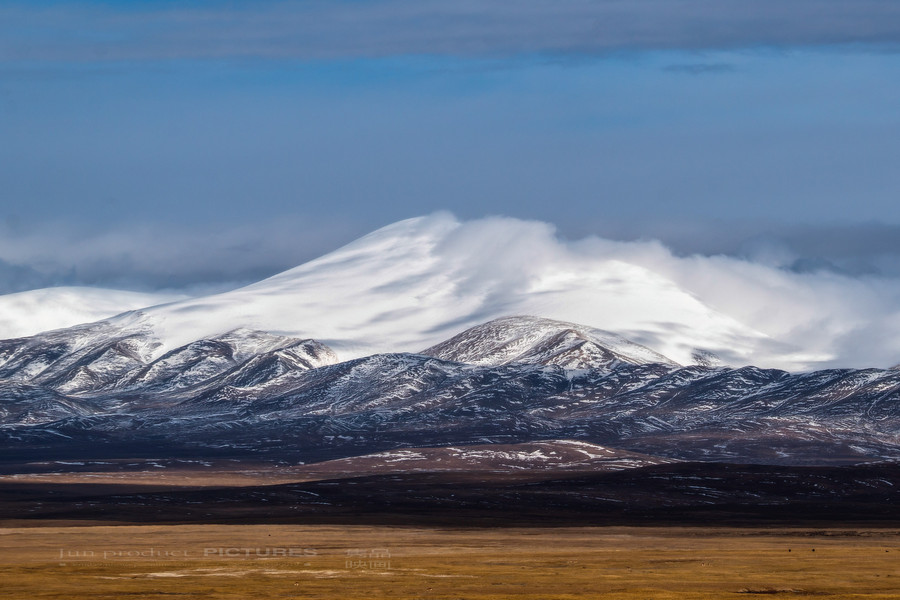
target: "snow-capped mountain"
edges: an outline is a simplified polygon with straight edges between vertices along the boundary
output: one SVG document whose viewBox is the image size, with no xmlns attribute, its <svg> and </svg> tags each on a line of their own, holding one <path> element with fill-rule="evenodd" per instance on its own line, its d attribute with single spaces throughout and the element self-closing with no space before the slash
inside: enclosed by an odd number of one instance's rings
<svg viewBox="0 0 900 600">
<path fill-rule="evenodd" d="M 549 224 L 501 218 L 462 222 L 445 213 L 391 224 L 319 258 L 249 286 L 223 293 L 158 304 L 164 297 L 121 296 L 117 291 L 80 291 L 62 307 L 43 298 L 71 297 L 71 291 L 43 290 L 0 298 L 0 337 L 5 313 L 7 337 L 16 337 L 97 317 L 141 304 L 153 304 L 106 319 L 97 329 L 71 329 L 70 336 L 85 335 L 88 342 L 107 325 L 136 340 L 156 358 L 171 350 L 239 328 L 324 342 L 346 360 L 378 353 L 422 351 L 482 322 L 510 315 L 529 315 L 587 325 L 624 337 L 683 364 L 753 365 L 794 371 L 830 367 L 887 367 L 900 361 L 900 291 L 886 282 L 846 280 L 834 275 L 791 274 L 779 269 L 722 257 L 675 257 L 660 245 L 647 242 L 627 244 L 592 238 L 571 242 L 559 239 Z M 73 303 L 95 312 L 79 312 L 70 307 Z"/>
<path fill-rule="evenodd" d="M 136 340 L 156 359 L 171 350 L 241 328 L 324 342 L 346 360 L 384 352 L 419 352 L 483 322 L 510 315 L 533 315 L 613 332 L 683 364 L 752 365 L 796 371 L 836 367 L 887 367 L 900 361 L 900 284 L 869 278 L 852 278 L 830 273 L 799 273 L 729 257 L 676 256 L 654 241 L 627 243 L 591 238 L 571 242 L 559 238 L 550 224 L 497 217 L 461 223 L 446 213 L 397 222 L 319 258 L 249 286 L 219 294 L 188 298 L 63 288 L 0 296 L 0 338 L 19 337 L 91 320 L 134 308 L 89 328 L 70 329 L 69 337 L 85 336 L 86 344 L 111 327 Z"/>
<path fill-rule="evenodd" d="M 535 236 L 552 235 L 539 224 L 516 221 L 494 228 L 490 219 L 464 225 L 448 216 L 439 215 L 391 225 L 321 258 L 242 289 L 211 296 L 181 300 L 71 327 L 0 341 L 0 447 L 26 457 L 32 452 L 121 456 L 152 448 L 194 455 L 234 453 L 289 460 L 336 459 L 413 447 L 536 443 L 563 439 L 669 459 L 722 460 L 795 464 L 900 459 L 900 370 L 834 369 L 799 373 L 740 365 L 756 357 L 797 365 L 809 358 L 720 313 L 657 273 L 613 258 L 570 251 L 552 256 L 554 245 L 535 245 Z"/>
<path fill-rule="evenodd" d="M 669 280 L 648 269 L 613 258 L 573 252 L 557 253 L 534 244 L 535 236 L 553 240 L 553 232 L 545 224 L 506 220 L 499 225 L 489 219 L 463 224 L 446 214 L 404 221 L 388 226 L 318 259 L 249 286 L 221 294 L 188 299 L 119 315 L 98 324 L 98 332 L 112 326 L 123 336 L 138 338 L 154 358 L 200 339 L 210 339 L 239 327 L 324 342 L 346 360 L 383 352 L 415 352 L 438 344 L 465 328 L 508 315 L 532 315 L 589 325 L 619 334 L 686 365 L 699 353 L 711 352 L 731 364 L 795 362 L 790 353 L 767 336 L 715 310 Z M 71 330 L 70 336 L 96 337 L 93 329 Z"/>
</svg>

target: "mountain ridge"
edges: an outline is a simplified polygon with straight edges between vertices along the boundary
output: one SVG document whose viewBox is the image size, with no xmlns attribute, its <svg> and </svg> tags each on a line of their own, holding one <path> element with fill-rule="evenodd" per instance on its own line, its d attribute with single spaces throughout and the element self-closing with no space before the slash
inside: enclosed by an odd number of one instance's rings
<svg viewBox="0 0 900 600">
<path fill-rule="evenodd" d="M 683 366 L 624 338 L 583 326 L 532 317 L 506 317 L 460 332 L 431 353 L 383 353 L 342 361 L 323 343 L 243 329 L 192 343 L 158 357 L 133 352 L 133 338 L 95 337 L 93 346 L 84 341 L 62 347 L 58 331 L 48 335 L 46 348 L 33 339 L 21 340 L 19 352 L 9 340 L 1 345 L 0 448 L 55 448 L 64 453 L 130 453 L 147 444 L 194 456 L 234 453 L 276 460 L 336 459 L 409 447 L 531 443 L 567 439 L 666 459 L 797 464 L 838 464 L 900 459 L 900 371 L 837 369 L 795 374 L 776 369 Z M 598 354 L 577 352 L 589 341 L 604 351 Z M 565 333 L 584 333 L 575 347 Z M 603 337 L 615 343 L 610 349 L 598 345 Z M 470 353 L 462 363 L 457 351 Z"/>
</svg>

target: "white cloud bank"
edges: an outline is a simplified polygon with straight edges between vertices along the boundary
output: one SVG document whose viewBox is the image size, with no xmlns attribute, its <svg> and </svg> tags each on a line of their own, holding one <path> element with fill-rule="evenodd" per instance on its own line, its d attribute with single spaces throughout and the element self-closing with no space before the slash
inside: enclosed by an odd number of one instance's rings
<svg viewBox="0 0 900 600">
<path fill-rule="evenodd" d="M 574 244 L 593 254 L 619 258 L 632 264 L 640 265 L 670 280 L 711 308 L 728 316 L 782 344 L 796 348 L 798 353 L 784 364 L 778 365 L 785 358 L 776 346 L 759 348 L 751 354 L 752 362 L 760 365 L 799 368 L 842 366 L 864 367 L 869 366 L 888 367 L 900 363 L 900 280 L 881 276 L 849 276 L 827 271 L 799 273 L 734 257 L 720 256 L 677 257 L 661 244 L 653 242 L 613 242 L 593 238 Z"/>
<path fill-rule="evenodd" d="M 81 287 L 57 287 L 0 295 L 0 340 L 29 336 L 37 333 L 105 319 L 123 312 L 163 303 L 184 299 L 184 294 L 166 293 L 148 293 Z"/>
</svg>

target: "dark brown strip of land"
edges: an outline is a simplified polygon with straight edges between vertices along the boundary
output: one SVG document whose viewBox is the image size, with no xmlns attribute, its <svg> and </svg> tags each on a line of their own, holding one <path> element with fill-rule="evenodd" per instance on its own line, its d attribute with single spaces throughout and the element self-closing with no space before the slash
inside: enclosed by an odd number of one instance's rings
<svg viewBox="0 0 900 600">
<path fill-rule="evenodd" d="M 655 525 L 806 526 L 862 524 L 869 527 L 899 527 L 900 519 L 900 465 L 889 464 L 846 467 L 796 467 L 707 463 L 681 463 L 632 469 L 610 473 L 578 472 L 574 473 L 406 472 L 368 476 L 335 477 L 269 485 L 193 485 L 69 482 L 32 482 L 10 479 L 0 481 L 0 524 L 9 525 L 140 523 L 198 524 L 205 523 L 254 523 L 411 524 L 449 526 Z"/>
</svg>

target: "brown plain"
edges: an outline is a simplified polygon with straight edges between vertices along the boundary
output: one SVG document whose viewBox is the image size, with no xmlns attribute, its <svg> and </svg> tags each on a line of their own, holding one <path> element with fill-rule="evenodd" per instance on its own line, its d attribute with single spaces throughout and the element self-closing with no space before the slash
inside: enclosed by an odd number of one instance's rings
<svg viewBox="0 0 900 600">
<path fill-rule="evenodd" d="M 678 527 L 508 528 L 451 529 L 379 526 L 281 525 L 52 526 L 44 522 L 41 527 L 11 527 L 0 530 L 0 598 L 27 599 L 51 598 L 111 600 L 134 598 L 247 599 L 252 598 L 538 600 L 603 598 L 612 600 L 830 597 L 844 599 L 900 598 L 900 531 L 880 529 L 761 529 Z M 289 548 L 296 556 L 257 557 Z"/>
</svg>

